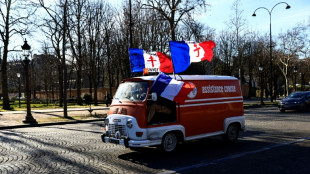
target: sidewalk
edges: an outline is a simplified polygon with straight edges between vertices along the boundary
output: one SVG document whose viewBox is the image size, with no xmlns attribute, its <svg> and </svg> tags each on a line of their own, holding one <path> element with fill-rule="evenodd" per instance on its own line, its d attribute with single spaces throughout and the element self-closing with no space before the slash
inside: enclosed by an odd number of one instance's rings
<svg viewBox="0 0 310 174">
<path fill-rule="evenodd" d="M 90 108 L 68 108 L 68 114 L 69 118 L 64 118 L 63 115 L 63 109 L 59 109 L 37 110 L 32 110 L 32 115 L 36 120 L 39 124 L 34 125 L 25 124 L 21 121 L 24 120 L 26 115 L 26 111 L 14 111 L 0 112 L 0 130 L 3 129 L 8 129 L 25 127 L 36 126 L 42 126 L 59 124 L 78 123 L 82 122 L 99 121 L 103 121 L 109 109 L 108 107 L 104 107 L 100 106 L 101 107 L 92 107 L 92 116 L 90 116 L 89 109 Z"/>
</svg>

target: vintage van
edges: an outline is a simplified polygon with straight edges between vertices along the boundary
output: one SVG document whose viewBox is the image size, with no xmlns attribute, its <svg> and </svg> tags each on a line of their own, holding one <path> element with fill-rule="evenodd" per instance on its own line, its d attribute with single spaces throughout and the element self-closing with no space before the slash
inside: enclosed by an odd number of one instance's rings
<svg viewBox="0 0 310 174">
<path fill-rule="evenodd" d="M 179 142 L 193 140 L 218 135 L 222 135 L 227 140 L 233 142 L 238 138 L 240 130 L 245 130 L 245 120 L 243 108 L 243 98 L 238 79 L 228 76 L 194 75 L 178 75 L 170 77 L 178 80 L 192 83 L 195 87 L 188 96 L 184 104 L 177 103 L 158 96 L 150 90 L 152 84 L 157 76 L 149 76 L 137 77 L 124 80 L 119 86 L 111 104 L 105 123 L 104 132 L 101 137 L 103 142 L 108 143 L 120 144 L 126 147 L 133 147 L 156 146 L 161 147 L 164 151 L 169 152 L 174 151 Z"/>
</svg>

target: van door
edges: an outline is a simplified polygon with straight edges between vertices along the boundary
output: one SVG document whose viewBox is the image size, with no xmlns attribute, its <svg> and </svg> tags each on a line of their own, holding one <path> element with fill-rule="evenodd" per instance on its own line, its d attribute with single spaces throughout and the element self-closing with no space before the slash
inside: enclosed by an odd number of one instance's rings
<svg viewBox="0 0 310 174">
<path fill-rule="evenodd" d="M 164 124 L 176 122 L 177 121 L 176 116 L 176 103 L 173 101 L 171 101 L 162 97 L 158 96 L 158 97 L 157 101 L 148 101 L 147 106 L 147 124 L 150 125 Z"/>
</svg>

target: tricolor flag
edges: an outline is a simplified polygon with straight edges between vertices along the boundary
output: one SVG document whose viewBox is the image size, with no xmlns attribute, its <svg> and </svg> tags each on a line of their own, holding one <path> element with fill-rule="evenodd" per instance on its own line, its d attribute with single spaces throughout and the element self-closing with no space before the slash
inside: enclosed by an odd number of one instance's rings
<svg viewBox="0 0 310 174">
<path fill-rule="evenodd" d="M 148 69 L 148 72 L 159 72 L 159 71 L 167 73 L 171 73 L 173 72 L 173 68 L 171 59 L 166 55 L 160 52 L 149 53 L 141 49 L 135 48 L 129 48 L 129 52 L 131 68 L 132 73 L 139 72 L 143 72 L 143 69 L 146 68 Z"/>
<path fill-rule="evenodd" d="M 159 73 L 151 88 L 151 91 L 156 93 L 160 96 L 170 100 L 173 101 L 177 102 L 181 104 L 184 104 L 185 100 L 186 100 L 189 93 L 194 89 L 194 85 L 190 83 L 181 81 L 178 81 L 173 79 L 169 76 L 163 73 Z"/>
<path fill-rule="evenodd" d="M 170 41 L 170 45 L 171 55 L 175 73 L 179 73 L 185 71 L 189 66 L 192 62 L 198 62 L 206 60 L 211 61 L 212 57 L 213 57 L 213 53 L 212 49 L 215 47 L 215 43 L 212 41 L 207 41 L 199 43 L 187 43 L 184 41 Z"/>
</svg>

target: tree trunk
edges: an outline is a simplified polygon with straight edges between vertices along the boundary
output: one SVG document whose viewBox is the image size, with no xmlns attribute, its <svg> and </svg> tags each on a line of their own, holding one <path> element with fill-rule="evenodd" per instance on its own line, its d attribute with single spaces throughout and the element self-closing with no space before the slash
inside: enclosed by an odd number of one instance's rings
<svg viewBox="0 0 310 174">
<path fill-rule="evenodd" d="M 63 92 L 63 88 L 64 90 L 63 85 L 63 70 L 61 65 L 58 65 L 59 79 L 59 106 L 62 107 L 63 107 L 63 95 L 64 97 Z"/>
<path fill-rule="evenodd" d="M 63 33 L 62 35 L 63 39 L 62 44 L 62 53 L 63 59 L 62 57 L 63 74 L 63 92 L 64 104 L 63 109 L 64 107 L 63 113 L 64 111 L 64 117 L 66 118 L 68 117 L 67 108 L 67 71 L 65 53 L 66 55 L 66 43 L 67 27 L 68 27 L 67 20 L 67 10 L 68 4 L 67 6 L 68 1 L 66 0 L 65 0 L 64 9 L 63 29 Z"/>
<path fill-rule="evenodd" d="M 77 83 L 76 82 L 77 86 L 77 103 L 78 105 L 82 105 L 84 103 L 82 103 L 83 101 L 81 95 L 81 85 L 82 87 L 81 82 L 82 76 L 81 71 L 81 67 L 82 65 L 78 62 L 77 77 L 76 81 Z"/>
<path fill-rule="evenodd" d="M 8 47 L 9 42 L 8 39 L 10 38 L 6 37 L 6 41 L 4 43 L 4 49 L 2 65 L 1 69 L 2 77 L 2 87 L 3 103 L 3 108 L 4 110 L 8 110 L 12 109 L 10 107 L 8 94 L 8 90 L 7 73 L 7 63 Z"/>
</svg>

